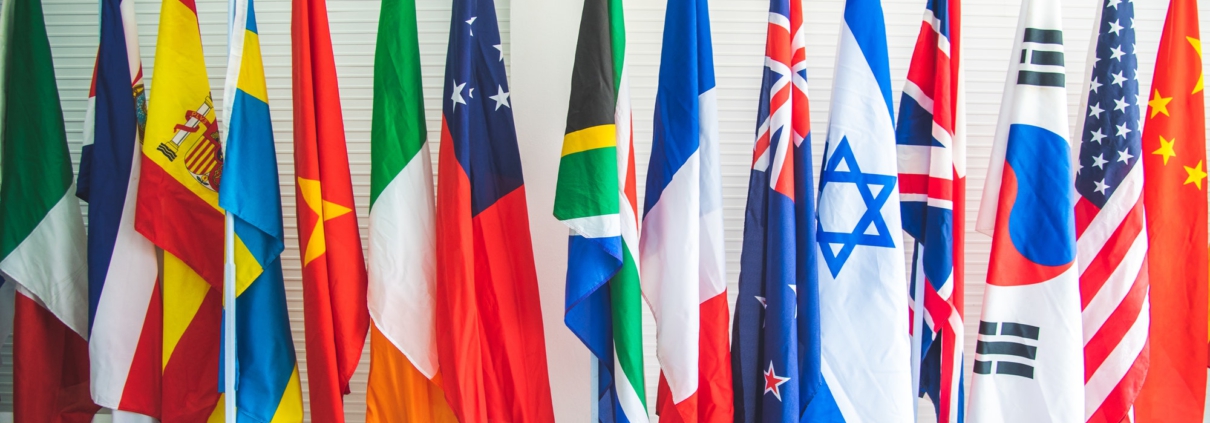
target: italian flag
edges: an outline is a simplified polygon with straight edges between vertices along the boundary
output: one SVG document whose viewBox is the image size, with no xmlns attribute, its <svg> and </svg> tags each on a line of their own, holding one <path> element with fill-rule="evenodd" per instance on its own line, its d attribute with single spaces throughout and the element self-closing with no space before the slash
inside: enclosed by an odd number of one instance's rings
<svg viewBox="0 0 1210 423">
<path fill-rule="evenodd" d="M 457 423 L 440 387 L 436 345 L 434 296 L 436 272 L 435 241 L 435 211 L 432 167 L 425 125 L 415 0 L 382 0 L 375 60 L 371 143 L 372 155 L 369 261 L 368 307 L 372 322 L 370 333 L 371 362 L 367 393 L 367 422 L 413 421 Z"/>
<path fill-rule="evenodd" d="M 3 42 L 2 103 L 21 105 L 3 109 L 0 130 L 0 274 L 9 283 L 16 283 L 18 293 L 15 305 L 14 358 L 14 422 L 89 422 L 98 408 L 90 399 L 87 337 L 89 308 L 84 224 L 75 189 L 64 123 L 40 0 L 6 0 L 0 17 Z"/>
<path fill-rule="evenodd" d="M 596 393 L 600 421 L 648 422 L 644 388 L 641 320 L 642 298 L 637 257 L 639 237 L 630 105 L 625 62 L 625 34 L 621 0 L 587 0 L 584 5 L 572 79 L 572 88 L 557 185 L 554 215 L 570 228 L 567 280 L 565 322 L 593 354 L 598 364 L 599 389 Z"/>
</svg>

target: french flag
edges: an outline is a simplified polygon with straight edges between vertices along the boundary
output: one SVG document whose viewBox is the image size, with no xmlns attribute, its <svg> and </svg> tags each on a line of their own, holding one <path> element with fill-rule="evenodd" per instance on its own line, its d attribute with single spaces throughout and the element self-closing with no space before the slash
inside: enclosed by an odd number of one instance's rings
<svg viewBox="0 0 1210 423">
<path fill-rule="evenodd" d="M 662 422 L 732 422 L 733 412 L 723 237 L 716 98 L 708 9 L 706 0 L 670 0 L 667 7 L 654 121 L 654 136 L 646 183 L 643 224 L 640 246 L 642 290 L 657 323 L 657 355 L 662 372 L 656 408 Z"/>
<path fill-rule="evenodd" d="M 162 307 L 157 286 L 158 269 L 154 245 L 133 228 L 141 159 L 140 139 L 146 116 L 146 100 L 132 0 L 101 0 L 100 43 L 84 132 L 85 136 L 77 195 L 89 203 L 88 263 L 90 334 L 89 340 L 92 398 L 97 404 L 114 410 L 114 421 L 148 421 L 160 415 L 160 376 L 162 337 Z"/>
</svg>

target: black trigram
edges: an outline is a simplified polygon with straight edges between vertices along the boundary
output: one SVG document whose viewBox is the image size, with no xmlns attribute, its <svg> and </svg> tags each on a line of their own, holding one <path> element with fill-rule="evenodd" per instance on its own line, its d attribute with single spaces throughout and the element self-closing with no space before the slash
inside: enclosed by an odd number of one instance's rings
<svg viewBox="0 0 1210 423">
<path fill-rule="evenodd" d="M 1023 39 L 1017 84 L 1039 86 L 1064 88 L 1065 84 L 1063 43 L 1061 30 L 1026 28 Z"/>
<path fill-rule="evenodd" d="M 977 356 L 974 365 L 974 373 L 986 375 L 993 373 L 1018 376 L 1032 379 L 1034 374 L 1033 364 L 1036 359 L 1038 346 L 1034 345 L 1039 338 L 1040 327 L 1023 324 L 1007 322 L 1000 323 L 980 321 L 979 332 L 981 338 L 977 341 L 976 352 Z M 994 341 L 985 339 L 993 336 L 997 336 Z M 1018 341 L 1028 341 L 1034 342 L 1027 343 Z"/>
</svg>

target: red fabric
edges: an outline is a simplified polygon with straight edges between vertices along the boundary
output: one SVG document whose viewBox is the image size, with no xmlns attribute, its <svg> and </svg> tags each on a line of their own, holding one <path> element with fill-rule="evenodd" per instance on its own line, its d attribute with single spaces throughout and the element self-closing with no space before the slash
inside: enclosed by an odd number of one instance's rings
<svg viewBox="0 0 1210 423">
<path fill-rule="evenodd" d="M 1147 257 L 1151 300 L 1150 363 L 1147 377 L 1134 406 L 1137 422 L 1202 422 L 1207 384 L 1207 317 L 1208 299 L 1207 200 L 1208 180 L 1192 177 L 1190 169 L 1206 170 L 1205 117 L 1204 91 L 1196 90 L 1203 78 L 1202 59 L 1192 41 L 1200 40 L 1197 2 L 1193 0 L 1172 0 L 1160 43 L 1152 88 L 1140 94 L 1148 101 L 1158 97 L 1169 99 L 1167 104 L 1151 103 L 1147 111 L 1143 134 L 1144 198 L 1149 248 Z M 1166 163 L 1161 153 L 1161 139 L 1172 142 L 1173 152 Z"/>
<path fill-rule="evenodd" d="M 160 400 L 162 383 L 161 379 L 163 339 L 163 305 L 159 281 L 153 291 L 147 313 L 135 352 L 123 395 L 119 405 L 120 409 L 150 416 L 160 419 L 162 414 Z"/>
<path fill-rule="evenodd" d="M 303 272 L 305 331 L 311 418 L 315 421 L 339 423 L 344 421 L 343 395 L 350 393 L 349 381 L 361 357 L 369 325 L 367 305 L 367 275 L 356 215 L 353 211 L 339 216 L 322 216 L 305 203 L 302 192 L 296 189 L 300 247 L 305 251 L 316 226 L 321 224 L 326 246 L 323 254 L 304 264 Z M 355 211 L 334 59 L 325 0 L 293 0 L 292 24 L 295 171 L 296 177 L 320 182 L 323 201 Z"/>
<path fill-rule="evenodd" d="M 673 404 L 670 389 L 662 373 L 657 393 L 657 411 L 662 423 L 723 423 L 732 421 L 734 417 L 734 409 L 728 323 L 729 313 L 726 294 L 720 294 L 700 304 L 699 369 L 699 378 L 697 391 L 679 403 Z"/>
<path fill-rule="evenodd" d="M 462 423 L 493 422 L 554 422 L 547 364 L 541 307 L 530 237 L 524 187 L 518 188 L 472 218 L 469 180 L 450 149 L 442 148 L 439 160 L 439 190 L 437 204 L 437 265 L 436 315 L 438 355 L 447 401 Z M 442 144 L 449 144 L 449 133 L 443 122 Z"/>
<path fill-rule="evenodd" d="M 162 423 L 205 423 L 213 412 L 219 399 L 219 391 L 209 389 L 199 390 L 199 387 L 218 387 L 218 377 L 220 369 L 220 356 L 221 324 L 199 324 L 199 322 L 222 322 L 222 306 L 221 289 L 209 289 L 206 294 L 192 322 L 181 336 L 175 348 L 172 358 L 163 369 Z"/>
<path fill-rule="evenodd" d="M 15 299 L 15 317 L 13 350 L 14 402 L 14 422 L 64 423 L 89 423 L 100 407 L 92 402 L 89 389 L 89 365 L 87 341 L 60 321 L 54 314 L 19 292 Z"/>
<path fill-rule="evenodd" d="M 141 163 L 139 192 L 153 194 L 149 195 L 139 195 L 136 204 L 135 229 L 157 246 L 179 258 L 216 289 L 222 290 L 224 250 L 210 247 L 224 245 L 224 214 L 187 188 L 151 159 L 143 154 Z"/>
</svg>

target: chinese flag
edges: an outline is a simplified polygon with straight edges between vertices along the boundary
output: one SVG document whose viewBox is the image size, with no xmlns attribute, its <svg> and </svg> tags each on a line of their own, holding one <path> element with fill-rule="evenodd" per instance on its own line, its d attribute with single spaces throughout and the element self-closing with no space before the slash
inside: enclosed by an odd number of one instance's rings
<svg viewBox="0 0 1210 423">
<path fill-rule="evenodd" d="M 1171 0 L 1162 36 L 1151 90 L 1147 93 L 1148 107 L 1143 136 L 1144 178 L 1143 196 L 1145 201 L 1149 246 L 1146 265 L 1151 287 L 1150 364 L 1149 373 L 1135 405 L 1137 422 L 1202 422 L 1207 384 L 1207 309 L 1208 305 L 1207 222 L 1207 184 L 1203 78 L 1197 4 L 1195 0 Z"/>
<path fill-rule="evenodd" d="M 337 423 L 344 422 L 342 395 L 350 393 L 349 381 L 361 356 L 365 344 L 369 320 L 367 308 L 367 276 L 354 205 L 349 166 L 325 0 L 294 0 L 292 16 L 294 134 L 297 214 L 303 269 L 306 359 L 312 421 Z"/>
</svg>

